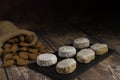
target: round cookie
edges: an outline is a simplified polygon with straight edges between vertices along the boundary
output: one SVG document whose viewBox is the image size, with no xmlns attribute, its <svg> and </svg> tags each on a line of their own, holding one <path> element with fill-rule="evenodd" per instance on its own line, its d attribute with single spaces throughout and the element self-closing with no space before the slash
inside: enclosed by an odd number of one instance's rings
<svg viewBox="0 0 120 80">
<path fill-rule="evenodd" d="M 59 48 L 58 51 L 58 55 L 61 57 L 72 57 L 76 55 L 76 49 L 72 46 L 63 46 Z"/>
<path fill-rule="evenodd" d="M 95 59 L 95 53 L 92 49 L 88 48 L 87 49 L 83 49 L 78 52 L 76 56 L 76 59 L 79 61 L 77 62 L 84 63 L 89 63 L 93 60 Z"/>
<path fill-rule="evenodd" d="M 67 58 L 69 59 L 65 59 L 57 63 L 56 67 L 56 71 L 61 74 L 69 74 L 73 72 L 76 68 L 77 63 L 76 63 L 75 59 L 71 58 Z"/>
<path fill-rule="evenodd" d="M 78 48 L 82 48 L 89 47 L 90 43 L 89 39 L 87 38 L 78 38 L 74 40 L 73 45 L 74 47 Z"/>
<path fill-rule="evenodd" d="M 37 57 L 37 61 L 36 61 L 39 66 L 49 66 L 53 65 L 57 63 L 57 59 L 56 55 L 48 53 L 44 53 L 46 54 L 41 54 Z"/>
<path fill-rule="evenodd" d="M 91 46 L 90 48 L 94 50 L 96 55 L 100 55 L 104 54 L 108 52 L 108 48 L 107 44 L 96 43 L 92 45 Z"/>
</svg>

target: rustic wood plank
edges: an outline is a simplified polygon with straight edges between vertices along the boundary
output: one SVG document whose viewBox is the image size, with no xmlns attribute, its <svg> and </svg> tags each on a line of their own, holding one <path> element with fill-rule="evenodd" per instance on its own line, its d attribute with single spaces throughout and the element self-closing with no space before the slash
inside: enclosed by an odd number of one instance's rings
<svg viewBox="0 0 120 80">
<path fill-rule="evenodd" d="M 71 32 L 71 34 L 69 34 L 69 32 L 65 30 L 62 30 L 63 33 L 60 33 L 62 32 L 58 30 L 52 31 L 48 30 L 50 31 L 44 30 L 42 31 L 38 34 L 42 34 L 42 36 L 51 46 L 55 51 L 57 51 L 59 47 L 63 45 L 67 45 L 73 43 L 73 41 L 75 38 L 82 37 L 89 37 L 81 32 L 79 32 L 76 36 L 76 33 L 75 32 Z M 64 32 L 65 32 L 65 33 L 64 34 Z M 71 36 L 73 37 L 70 37 Z"/>
<path fill-rule="evenodd" d="M 95 29 L 91 30 L 90 29 L 88 30 L 83 29 L 84 32 L 85 30 L 85 34 L 86 33 L 92 37 L 95 38 L 100 41 L 104 43 L 107 43 L 109 46 L 110 47 L 115 50 L 115 54 L 119 54 L 117 55 L 116 56 L 114 55 L 115 57 L 113 57 L 113 59 L 109 60 L 104 60 L 106 61 L 101 64 L 98 66 L 103 68 L 105 69 L 101 69 L 105 71 L 103 74 L 105 75 L 105 72 L 107 76 L 111 71 L 111 76 L 108 78 L 110 80 L 110 77 L 111 77 L 112 80 L 119 80 L 120 78 L 120 73 L 119 66 L 120 68 L 119 64 L 120 66 L 119 62 L 120 61 L 116 59 L 119 59 L 120 52 L 119 47 L 120 49 L 119 43 L 120 45 L 119 38 L 120 40 L 119 34 L 120 34 L 118 30 L 114 30 L 102 28 L 98 28 L 100 29 L 93 30 Z M 105 63 L 109 63 L 110 64 L 110 60 L 111 62 L 111 65 L 109 65 Z M 114 58 L 116 57 L 118 57 L 119 58 Z"/>
<path fill-rule="evenodd" d="M 83 79 L 81 80 L 102 80 L 100 79 L 105 80 L 119 80 L 120 78 L 119 74 L 120 76 L 120 71 L 119 73 L 120 70 L 116 69 L 116 67 L 120 67 L 120 62 L 119 64 L 120 57 L 114 53 L 114 54 L 104 60 L 94 67 L 92 68 L 88 71 L 81 75 L 81 76 Z"/>
<path fill-rule="evenodd" d="M 74 80 L 102 80 L 100 79 L 105 80 L 119 80 L 120 76 L 119 78 L 119 57 L 115 54 L 110 56 L 113 58 L 108 57 L 110 58 L 108 59 L 103 60 L 105 61 L 100 62 L 100 63 L 89 70 L 87 71 L 83 74 Z M 82 37 L 87 37 L 91 38 L 90 37 L 79 30 L 69 31 L 65 29 L 61 30 L 63 31 L 57 30 L 54 29 L 54 31 L 43 30 L 43 31 L 38 30 L 40 35 L 41 33 L 43 34 L 39 36 L 42 36 L 47 43 L 46 44 L 48 43 L 49 45 L 47 46 L 50 46 L 54 51 L 58 51 L 57 50 L 60 46 L 65 45 L 72 43 L 72 42 L 75 38 Z M 20 71 L 22 70 L 18 70 L 21 72 L 19 73 L 24 73 L 25 71 L 25 74 L 21 76 L 25 76 L 24 77 L 27 75 L 29 77 L 25 77 L 27 78 L 22 80 L 24 80 L 28 79 L 28 80 L 30 79 L 29 76 L 34 74 L 31 73 L 33 71 L 29 70 L 23 68 L 19 68 L 24 70 Z M 40 77 L 36 77 L 38 78 L 34 80 L 39 80 L 39 79 L 44 80 L 45 77 L 47 77 L 43 75 L 35 72 L 34 71 L 33 72 L 36 76 L 37 74 L 41 76 Z M 111 63 L 112 65 L 112 66 L 110 65 Z"/>
<path fill-rule="evenodd" d="M 120 63 L 119 64 L 120 56 L 116 55 L 115 53 L 106 59 L 108 58 L 100 63 L 98 66 L 95 66 L 99 68 L 99 71 L 100 73 L 103 73 L 104 76 L 105 78 L 107 76 L 107 80 L 113 79 L 112 80 L 119 80 L 120 79 L 120 69 L 119 68 L 120 68 Z M 104 73 L 103 73 L 104 72 Z"/>
<path fill-rule="evenodd" d="M 0 80 L 7 80 L 7 75 L 4 68 L 0 68 Z M 2 61 L 0 57 L 0 65 L 2 65 Z"/>
<path fill-rule="evenodd" d="M 43 80 L 47 79 L 48 80 L 52 80 L 50 78 L 40 73 L 38 73 L 32 70 L 28 69 L 28 67 L 19 67 L 20 74 L 21 73 L 22 73 L 24 78 L 26 79 L 24 80 Z"/>
<path fill-rule="evenodd" d="M 116 80 L 113 78 L 113 74 L 111 74 L 111 71 L 106 72 L 106 71 L 102 69 L 106 69 L 106 67 L 106 66 L 109 66 L 105 64 L 107 63 L 103 63 L 105 62 L 109 63 L 110 62 L 112 63 L 110 64 L 115 64 L 113 65 L 114 67 L 119 63 L 119 58 L 116 54 L 110 56 L 112 56 L 112 59 L 113 61 L 111 62 L 111 58 L 110 59 L 106 59 L 102 62 L 100 62 L 100 63 L 89 70 L 85 72 L 85 73 L 80 76 L 78 80 L 102 80 L 100 79 L 105 80 Z M 51 46 L 53 46 L 56 51 L 60 46 L 65 45 L 72 43 L 72 42 L 75 38 L 82 37 L 90 37 L 80 31 L 66 32 L 65 31 L 59 32 L 58 31 L 56 32 L 52 31 L 54 32 L 47 32 L 43 31 L 46 33 L 42 35 L 45 35 L 43 36 L 46 40 L 47 41 L 52 43 Z M 101 65 L 103 65 L 105 66 L 101 68 Z M 119 77 L 116 75 L 114 75 L 114 77 Z M 113 60 L 115 59 L 118 59 L 118 60 Z M 108 73 L 110 74 L 107 74 Z M 107 68 L 108 69 L 108 67 Z"/>
<path fill-rule="evenodd" d="M 86 30 L 86 32 L 87 34 L 92 36 L 97 39 L 102 41 L 102 42 L 106 43 L 112 48 L 115 50 L 116 50 L 116 53 L 117 51 L 119 55 L 120 53 L 120 35 L 119 37 L 120 33 L 118 30 L 113 30 L 102 28 L 101 29 L 97 29 L 93 31 L 94 30 Z M 85 31 L 85 30 L 84 29 L 84 31 Z"/>
<path fill-rule="evenodd" d="M 13 66 L 9 66 L 11 67 L 7 67 L 6 70 L 8 76 L 8 80 L 25 80 L 25 77 L 24 79 L 22 72 L 21 74 L 18 68 L 19 67 Z"/>
</svg>

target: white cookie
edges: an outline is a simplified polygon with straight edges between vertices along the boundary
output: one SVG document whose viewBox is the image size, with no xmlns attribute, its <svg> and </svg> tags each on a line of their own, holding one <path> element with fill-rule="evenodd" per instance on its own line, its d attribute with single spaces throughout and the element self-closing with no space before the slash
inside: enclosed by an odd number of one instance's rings
<svg viewBox="0 0 120 80">
<path fill-rule="evenodd" d="M 71 73 L 76 69 L 76 65 L 77 65 L 75 60 L 72 58 L 67 58 L 69 59 L 65 59 L 57 63 L 56 67 L 56 71 L 61 74 L 67 74 Z"/>
<path fill-rule="evenodd" d="M 90 43 L 89 39 L 87 38 L 78 38 L 74 40 L 73 45 L 74 47 L 79 48 L 84 48 L 89 47 Z"/>
<path fill-rule="evenodd" d="M 83 49 L 78 52 L 76 56 L 76 59 L 81 63 L 89 63 L 93 60 L 95 59 L 95 53 L 92 49 L 88 48 L 87 49 Z"/>
<path fill-rule="evenodd" d="M 46 54 L 41 54 L 37 57 L 37 61 L 36 61 L 39 66 L 49 66 L 53 65 L 57 63 L 57 59 L 56 55 L 55 55 L 51 53 L 44 53 Z"/>
<path fill-rule="evenodd" d="M 96 43 L 96 44 L 91 45 L 91 47 L 90 48 L 94 50 L 96 54 L 96 55 L 100 55 L 104 54 L 108 52 L 108 48 L 107 44 Z"/>
<path fill-rule="evenodd" d="M 58 55 L 61 57 L 72 57 L 76 55 L 76 49 L 72 46 L 63 46 L 59 48 L 58 51 Z"/>
</svg>

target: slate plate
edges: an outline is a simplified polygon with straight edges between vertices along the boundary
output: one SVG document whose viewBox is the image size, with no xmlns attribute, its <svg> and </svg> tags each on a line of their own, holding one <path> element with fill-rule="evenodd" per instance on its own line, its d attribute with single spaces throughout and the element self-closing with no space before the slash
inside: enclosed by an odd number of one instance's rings
<svg viewBox="0 0 120 80">
<path fill-rule="evenodd" d="M 106 54 L 97 56 L 97 54 L 95 58 L 92 62 L 91 62 L 87 64 L 84 64 L 77 62 L 77 67 L 75 71 L 73 73 L 69 74 L 60 74 L 56 72 L 56 65 L 55 65 L 48 67 L 42 67 L 37 65 L 35 61 L 35 63 L 33 63 L 27 65 L 28 67 L 29 68 L 37 72 L 42 73 L 48 76 L 54 80 L 72 80 L 78 76 L 80 76 L 80 74 L 81 74 L 92 67 L 97 64 L 101 61 L 103 60 L 112 54 L 113 54 L 113 50 L 109 48 L 109 50 Z M 57 54 L 58 52 L 53 53 L 57 56 L 58 60 L 58 62 L 64 59 L 64 58 L 59 57 Z M 73 57 L 76 61 L 77 61 L 75 57 Z M 79 51 L 78 49 L 77 52 Z"/>
</svg>

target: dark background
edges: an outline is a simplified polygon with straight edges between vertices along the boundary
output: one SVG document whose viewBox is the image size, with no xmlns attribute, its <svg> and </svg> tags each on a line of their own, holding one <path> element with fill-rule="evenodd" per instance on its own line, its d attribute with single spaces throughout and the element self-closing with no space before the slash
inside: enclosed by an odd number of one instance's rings
<svg viewBox="0 0 120 80">
<path fill-rule="evenodd" d="M 9 20 L 14 22 L 17 24 L 29 23 L 33 23 L 41 25 L 45 25 L 45 27 L 63 27 L 71 25 L 81 25 L 92 26 L 93 28 L 102 27 L 106 27 L 119 28 L 120 24 L 120 8 L 119 1 L 105 1 L 107 0 L 102 1 L 84 0 L 47 0 L 0 0 L 0 19 L 3 20 Z"/>
</svg>

